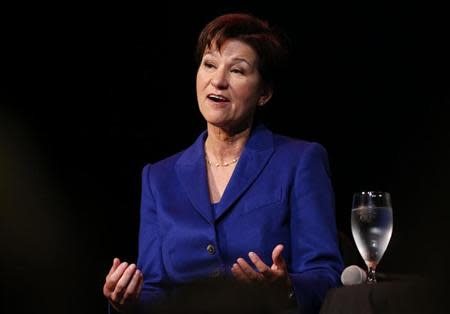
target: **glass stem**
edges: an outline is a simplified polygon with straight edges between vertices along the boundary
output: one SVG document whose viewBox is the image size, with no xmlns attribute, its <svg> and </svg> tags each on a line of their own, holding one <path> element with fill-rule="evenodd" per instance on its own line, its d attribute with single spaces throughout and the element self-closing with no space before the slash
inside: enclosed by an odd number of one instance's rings
<svg viewBox="0 0 450 314">
<path fill-rule="evenodd" d="M 368 268 L 368 272 L 367 283 L 370 284 L 375 284 L 377 282 L 376 277 L 376 273 L 375 268 L 370 267 Z"/>
</svg>

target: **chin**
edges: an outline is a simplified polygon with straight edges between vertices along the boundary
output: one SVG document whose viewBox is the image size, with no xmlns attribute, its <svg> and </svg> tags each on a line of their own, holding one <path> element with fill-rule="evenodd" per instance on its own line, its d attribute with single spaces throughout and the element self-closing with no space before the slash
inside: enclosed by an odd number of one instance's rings
<svg viewBox="0 0 450 314">
<path fill-rule="evenodd" d="M 214 112 L 209 111 L 205 112 L 202 112 L 202 114 L 206 122 L 215 126 L 224 126 L 230 123 L 230 120 L 225 118 L 224 115 L 218 112 Z"/>
<path fill-rule="evenodd" d="M 231 124 L 229 122 L 213 120 L 207 120 L 207 123 L 215 127 L 221 128 L 225 128 Z"/>
<path fill-rule="evenodd" d="M 211 115 L 209 117 L 205 117 L 206 122 L 210 125 L 215 126 L 213 127 L 224 128 L 228 127 L 233 123 L 228 120 L 222 119 L 224 118 L 213 117 L 212 118 Z"/>
</svg>

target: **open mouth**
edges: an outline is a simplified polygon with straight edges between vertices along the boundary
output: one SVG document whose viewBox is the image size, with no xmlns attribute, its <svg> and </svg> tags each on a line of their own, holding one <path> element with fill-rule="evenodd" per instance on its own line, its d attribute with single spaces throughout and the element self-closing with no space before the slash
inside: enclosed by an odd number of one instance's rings
<svg viewBox="0 0 450 314">
<path fill-rule="evenodd" d="M 210 94 L 206 97 L 209 99 L 215 102 L 219 103 L 224 102 L 228 102 L 229 100 L 229 99 L 223 96 L 214 94 Z"/>
</svg>

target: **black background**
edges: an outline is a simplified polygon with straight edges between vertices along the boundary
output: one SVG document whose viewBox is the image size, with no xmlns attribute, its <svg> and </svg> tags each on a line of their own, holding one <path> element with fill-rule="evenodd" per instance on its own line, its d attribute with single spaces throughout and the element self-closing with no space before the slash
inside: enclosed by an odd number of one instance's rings
<svg viewBox="0 0 450 314">
<path fill-rule="evenodd" d="M 325 4 L 285 3 L 268 4 L 232 1 L 183 5 L 171 3 L 142 7 L 127 5 L 84 6 L 77 5 L 2 8 L 0 118 L 0 153 L 2 276 L 1 313 L 102 313 L 107 307 L 101 292 L 104 278 L 115 255 L 130 262 L 136 261 L 141 169 L 148 162 L 154 162 L 189 146 L 205 126 L 196 104 L 194 51 L 197 35 L 208 21 L 225 12 L 240 11 L 252 13 L 281 28 L 292 40 L 291 67 L 265 116 L 265 122 L 275 132 L 322 143 L 328 150 L 336 196 L 337 227 L 350 237 L 350 215 L 352 193 L 361 189 L 391 191 L 394 214 L 394 234 L 378 270 L 389 273 L 440 273 L 448 266 L 447 231 L 449 227 L 448 188 L 450 149 L 448 55 L 448 25 L 442 8 L 406 3 L 383 5 L 377 2 Z"/>
</svg>

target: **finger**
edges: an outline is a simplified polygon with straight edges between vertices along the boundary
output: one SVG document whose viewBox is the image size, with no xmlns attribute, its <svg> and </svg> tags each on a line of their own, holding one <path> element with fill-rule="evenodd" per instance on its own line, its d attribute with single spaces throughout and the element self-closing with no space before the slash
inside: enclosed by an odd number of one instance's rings
<svg viewBox="0 0 450 314">
<path fill-rule="evenodd" d="M 120 259 L 118 258 L 114 258 L 113 261 L 113 263 L 111 268 L 107 276 L 107 278 L 115 271 L 120 264 Z"/>
<path fill-rule="evenodd" d="M 232 273 L 236 279 L 240 280 L 239 281 L 248 283 L 251 281 L 241 268 L 237 263 L 234 263 L 232 269 L 231 268 Z"/>
<path fill-rule="evenodd" d="M 284 259 L 281 254 L 284 248 L 284 247 L 281 243 L 274 248 L 274 249 L 272 253 L 272 257 L 273 263 L 277 268 L 278 269 L 282 269 L 286 268 L 286 264 Z"/>
<path fill-rule="evenodd" d="M 266 277 L 270 277 L 272 275 L 270 267 L 266 265 L 256 253 L 252 252 L 250 252 L 249 255 L 250 259 L 256 267 L 260 273 L 261 274 Z"/>
<path fill-rule="evenodd" d="M 125 292 L 129 282 L 131 279 L 136 269 L 136 265 L 131 263 L 123 273 L 119 280 L 118 281 L 113 292 L 111 296 L 112 300 L 119 303 L 124 293 Z"/>
<path fill-rule="evenodd" d="M 246 275 L 246 276 L 252 280 L 261 280 L 263 276 L 257 272 L 242 258 L 238 258 L 237 261 L 238 264 L 242 270 Z"/>
<path fill-rule="evenodd" d="M 137 298 L 138 298 L 142 290 L 143 286 L 143 276 L 142 272 L 139 272 L 139 280 L 138 287 Z"/>
<path fill-rule="evenodd" d="M 123 262 L 116 269 L 113 273 L 106 278 L 106 283 L 105 281 L 104 289 L 106 289 L 107 293 L 110 294 L 114 291 L 116 286 L 122 275 L 127 268 L 129 263 Z M 110 295 L 106 296 L 109 297 L 109 296 Z"/>
<path fill-rule="evenodd" d="M 127 287 L 120 302 L 120 304 L 124 304 L 126 302 L 131 300 L 135 300 L 137 298 L 137 294 L 139 287 L 139 282 L 141 278 L 139 269 L 136 269 L 130 281 L 129 282 Z"/>
</svg>

